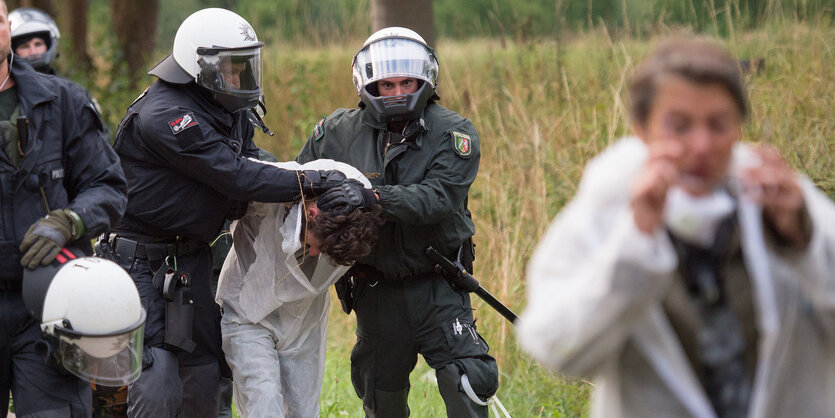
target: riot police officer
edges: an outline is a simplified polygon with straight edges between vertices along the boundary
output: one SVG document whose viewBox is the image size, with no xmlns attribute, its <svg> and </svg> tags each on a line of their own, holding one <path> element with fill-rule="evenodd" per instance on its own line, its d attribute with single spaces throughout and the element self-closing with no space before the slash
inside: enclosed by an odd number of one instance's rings
<svg viewBox="0 0 835 418">
<path fill-rule="evenodd" d="M 24 269 L 50 264 L 66 244 L 73 243 L 91 255 L 90 239 L 107 230 L 121 215 L 126 205 L 126 182 L 116 155 L 103 136 L 101 121 L 88 104 L 83 90 L 67 81 L 38 73 L 25 61 L 11 53 L 10 27 L 5 3 L 0 1 L 0 110 L 0 221 L 0 395 L 0 411 L 7 411 L 8 399 L 5 395 L 11 390 L 17 415 L 62 416 L 82 417 L 91 415 L 90 385 L 44 359 L 35 349 L 45 343 L 38 321 L 27 312 L 22 299 L 21 291 Z"/>
<path fill-rule="evenodd" d="M 159 78 L 129 108 L 117 131 L 115 146 L 128 180 L 128 206 L 124 217 L 102 245 L 134 278 L 148 313 L 145 331 L 145 368 L 138 381 L 128 388 L 128 414 L 132 416 L 216 416 L 218 412 L 218 393 L 220 349 L 219 311 L 210 292 L 212 256 L 209 242 L 218 234 L 226 218 L 252 200 L 271 202 L 293 201 L 303 194 L 317 194 L 345 180 L 341 173 L 284 170 L 256 161 L 257 149 L 252 142 L 253 128 L 245 112 L 256 104 L 261 94 L 260 73 L 260 50 L 263 45 L 248 22 L 231 11 L 213 8 L 195 12 L 182 23 L 175 37 L 172 53 L 149 72 Z"/>
<path fill-rule="evenodd" d="M 424 251 L 429 244 L 453 259 L 463 247 L 467 265 L 471 265 L 471 238 L 475 230 L 467 204 L 468 191 L 476 176 L 480 157 L 479 136 L 470 121 L 436 103 L 438 63 L 433 51 L 416 32 L 393 26 L 376 32 L 366 41 L 353 60 L 353 80 L 361 100 L 359 109 L 339 109 L 318 123 L 297 160 L 303 162 L 321 158 L 331 158 L 354 165 L 371 180 L 374 192 L 372 199 L 381 205 L 386 223 L 371 254 L 353 268 L 353 308 L 357 315 L 357 342 L 352 353 L 352 381 L 369 417 L 408 417 L 409 375 L 420 352 L 435 371 L 449 417 L 488 416 L 483 401 L 494 394 L 498 386 L 498 373 L 495 360 L 488 354 L 488 346 L 476 331 L 468 293 L 453 286 L 436 271 Z M 344 187 L 327 192 L 320 200 L 335 205 Z M 465 379 L 480 399 L 471 399 L 462 388 Z"/>
</svg>

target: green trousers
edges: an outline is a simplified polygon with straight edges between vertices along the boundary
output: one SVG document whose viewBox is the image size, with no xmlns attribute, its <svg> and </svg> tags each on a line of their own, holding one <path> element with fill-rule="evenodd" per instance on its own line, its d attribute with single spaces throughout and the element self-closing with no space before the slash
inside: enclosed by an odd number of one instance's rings
<svg viewBox="0 0 835 418">
<path fill-rule="evenodd" d="M 410 416 L 407 401 L 410 386 L 409 376 L 416 364 L 418 354 L 422 355 L 429 366 L 435 369 L 439 388 L 449 417 L 488 417 L 487 407 L 477 405 L 461 389 L 460 378 L 465 372 L 473 389 L 483 402 L 498 390 L 498 369 L 494 358 L 488 354 L 488 345 L 476 330 L 468 293 L 454 289 L 444 278 L 435 274 L 401 280 L 388 280 L 371 276 L 358 279 L 354 304 L 357 317 L 357 342 L 351 354 L 352 382 L 359 397 L 363 399 L 366 416 L 393 418 Z"/>
</svg>

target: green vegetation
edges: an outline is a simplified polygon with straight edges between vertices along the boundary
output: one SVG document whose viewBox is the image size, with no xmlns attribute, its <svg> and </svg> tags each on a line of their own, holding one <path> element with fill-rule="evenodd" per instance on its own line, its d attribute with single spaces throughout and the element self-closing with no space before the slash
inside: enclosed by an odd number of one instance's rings
<svg viewBox="0 0 835 418">
<path fill-rule="evenodd" d="M 480 172 L 471 194 L 470 205 L 477 227 L 476 275 L 485 287 L 519 313 L 524 307 L 524 272 L 526 263 L 539 238 L 556 213 L 574 193 L 585 162 L 617 138 L 630 132 L 624 107 L 625 82 L 630 71 L 657 40 L 669 35 L 690 34 L 690 29 L 666 29 L 650 39 L 613 38 L 602 27 L 563 41 L 502 41 L 497 39 L 441 40 L 441 103 L 471 118 L 480 133 L 483 152 Z M 737 31 L 722 41 L 739 58 L 765 58 L 765 68 L 760 74 L 748 75 L 753 113 L 744 133 L 748 141 L 771 143 L 780 148 L 794 166 L 808 174 L 818 185 L 834 197 L 835 101 L 835 29 L 827 22 L 799 23 L 792 19 L 776 19 L 753 31 Z M 257 136 L 256 141 L 282 158 L 293 158 L 317 121 L 335 108 L 356 106 L 357 95 L 350 81 L 350 61 L 357 45 L 348 44 L 303 48 L 281 43 L 267 47 L 264 82 L 270 107 L 266 122 L 276 131 L 276 137 Z M 499 396 L 514 416 L 583 416 L 588 408 L 589 384 L 552 376 L 519 352 L 511 325 L 474 296 L 478 325 L 498 360 L 502 375 Z M 323 416 L 361 416 L 361 406 L 350 383 L 349 355 L 353 341 L 354 319 L 333 308 L 329 335 L 328 360 L 321 403 Z M 411 408 L 414 416 L 443 416 L 443 404 L 435 388 L 426 379 L 428 368 L 422 362 L 412 376 Z"/>
<path fill-rule="evenodd" d="M 519 313 L 525 306 L 525 265 L 538 240 L 560 208 L 573 196 L 586 161 L 629 130 L 624 103 L 626 75 L 657 40 L 670 35 L 715 34 L 739 58 L 764 58 L 765 69 L 749 76 L 752 116 L 745 129 L 746 140 L 773 144 L 831 196 L 835 198 L 835 64 L 835 29 L 832 25 L 833 4 L 823 0 L 762 0 L 600 1 L 434 0 L 441 64 L 440 103 L 472 119 L 480 134 L 483 152 L 480 172 L 469 201 L 477 227 L 476 275 L 485 287 Z M 256 142 L 282 159 L 293 159 L 319 119 L 338 107 L 354 107 L 358 100 L 350 78 L 350 62 L 357 47 L 369 33 L 368 0 L 328 0 L 320 2 L 238 0 L 236 10 L 251 21 L 268 45 L 264 52 L 264 86 L 269 110 L 266 120 L 277 136 L 256 135 Z M 478 326 L 498 360 L 501 373 L 500 399 L 515 417 L 571 417 L 587 415 L 590 384 L 549 374 L 519 351 L 511 325 L 474 296 Z M 322 417 L 362 416 L 361 404 L 351 387 L 349 357 L 354 338 L 354 318 L 343 315 L 334 302 L 332 309 L 327 365 L 321 403 Z M 148 78 L 135 89 L 129 90 L 115 67 L 119 57 L 103 23 L 90 28 L 98 72 L 94 77 L 76 73 L 101 101 L 108 123 L 115 128 L 128 105 L 152 79 Z M 414 417 L 443 416 L 443 403 L 429 378 L 430 370 L 422 361 L 413 375 L 410 402 Z M 164 1 L 156 61 L 167 54 L 179 21 L 207 2 L 192 0 L 180 2 L 178 11 Z M 92 12 L 97 22 L 108 22 L 103 0 L 93 0 Z"/>
</svg>

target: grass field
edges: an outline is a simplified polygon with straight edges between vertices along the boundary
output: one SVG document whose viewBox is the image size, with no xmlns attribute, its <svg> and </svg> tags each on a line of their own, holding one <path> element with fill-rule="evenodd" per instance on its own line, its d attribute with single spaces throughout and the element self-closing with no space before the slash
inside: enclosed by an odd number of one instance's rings
<svg viewBox="0 0 835 418">
<path fill-rule="evenodd" d="M 470 205 L 477 228 L 477 255 L 475 273 L 485 287 L 519 313 L 525 306 L 525 265 L 541 234 L 559 209 L 574 193 L 585 162 L 618 137 L 630 132 L 624 106 L 626 80 L 631 69 L 658 39 L 672 35 L 688 35 L 687 28 L 660 27 L 652 39 L 613 39 L 604 29 L 555 41 L 517 43 L 509 40 L 476 40 L 439 43 L 441 103 L 471 119 L 479 131 L 483 151 L 479 176 L 471 191 Z M 765 69 L 758 74 L 749 75 L 752 116 L 745 129 L 746 141 L 772 143 L 785 153 L 792 165 L 806 173 L 831 196 L 835 196 L 834 155 L 835 135 L 835 28 L 825 19 L 812 24 L 776 19 L 754 32 L 732 33 L 721 41 L 739 58 L 765 58 Z M 350 80 L 350 61 L 360 40 L 345 44 L 304 50 L 289 44 L 270 46 L 265 52 L 265 85 L 269 110 L 267 121 L 276 133 L 275 137 L 258 136 L 255 140 L 281 158 L 292 158 L 307 138 L 316 122 L 337 107 L 355 107 L 358 98 Z M 501 386 L 498 395 L 514 417 L 571 417 L 587 415 L 589 383 L 550 375 L 519 351 L 511 325 L 474 296 L 479 328 L 500 364 Z M 350 382 L 349 354 L 354 341 L 354 320 L 332 307 L 324 388 L 320 403 L 323 416 L 363 416 Z M 444 416 L 444 406 L 430 378 L 430 369 L 421 361 L 413 375 L 410 405 L 414 417 Z"/>
</svg>

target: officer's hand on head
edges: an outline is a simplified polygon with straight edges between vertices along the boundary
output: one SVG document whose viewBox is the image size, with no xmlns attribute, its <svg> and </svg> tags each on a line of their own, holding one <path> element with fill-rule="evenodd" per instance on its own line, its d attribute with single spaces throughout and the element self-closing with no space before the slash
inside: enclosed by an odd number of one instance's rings
<svg viewBox="0 0 835 418">
<path fill-rule="evenodd" d="M 351 179 L 337 186 L 332 188 L 322 194 L 317 201 L 317 205 L 320 210 L 328 212 L 335 211 L 340 214 L 346 214 L 360 208 L 367 208 L 379 201 L 374 192 L 370 189 L 365 188 L 358 180 Z"/>
<path fill-rule="evenodd" d="M 78 228 L 76 221 L 67 210 L 53 210 L 37 222 L 29 227 L 19 248 L 22 254 L 21 265 L 31 269 L 51 263 L 67 242 L 76 238 Z"/>
<path fill-rule="evenodd" d="M 307 198 L 320 196 L 326 191 L 346 181 L 346 176 L 341 171 L 335 170 L 305 170 L 301 172 L 303 192 Z"/>
</svg>

